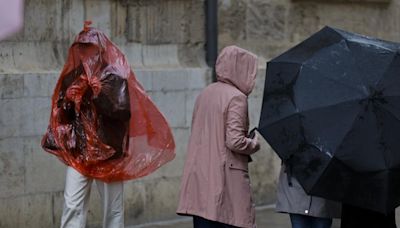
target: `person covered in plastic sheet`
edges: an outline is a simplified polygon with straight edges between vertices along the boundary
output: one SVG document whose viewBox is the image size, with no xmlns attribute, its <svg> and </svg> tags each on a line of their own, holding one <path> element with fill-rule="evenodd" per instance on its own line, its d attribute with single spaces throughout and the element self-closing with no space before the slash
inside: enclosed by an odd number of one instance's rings
<svg viewBox="0 0 400 228">
<path fill-rule="evenodd" d="M 254 88 L 257 69 L 257 57 L 248 51 L 234 46 L 229 46 L 224 48 L 218 57 L 216 65 L 217 82 L 206 87 L 197 98 L 194 107 L 190 137 L 180 191 L 180 198 L 177 213 L 181 215 L 193 216 L 193 223 L 195 228 L 224 227 L 239 227 L 252 228 L 256 227 L 255 220 L 255 210 L 252 202 L 251 191 L 248 169 L 248 164 L 251 160 L 250 155 L 259 150 L 260 146 L 256 134 L 254 139 L 247 134 L 249 125 L 248 112 L 248 96 Z"/>
<path fill-rule="evenodd" d="M 307 195 L 300 184 L 294 176 L 292 176 L 291 168 L 290 164 L 282 164 L 278 184 L 277 193 L 276 212 L 289 213 L 292 228 L 330 228 L 332 224 L 332 218 L 340 218 L 341 214 L 341 203 L 324 199 L 319 197 Z"/>
<path fill-rule="evenodd" d="M 91 185 L 94 179 L 101 196 L 103 211 L 103 227 L 115 228 L 124 227 L 123 189 L 123 181 L 138 178 L 149 174 L 167 162 L 173 159 L 175 155 L 175 145 L 171 131 L 165 119 L 152 102 L 136 79 L 125 57 L 117 47 L 99 30 L 89 27 L 90 23 L 86 23 L 83 31 L 79 33 L 69 50 L 68 58 L 56 86 L 52 99 L 52 107 L 49 126 L 47 132 L 42 141 L 42 145 L 45 150 L 55 155 L 68 166 L 66 174 L 66 182 L 64 194 L 65 202 L 60 226 L 75 228 L 85 227 L 88 210 L 88 203 Z"/>
</svg>

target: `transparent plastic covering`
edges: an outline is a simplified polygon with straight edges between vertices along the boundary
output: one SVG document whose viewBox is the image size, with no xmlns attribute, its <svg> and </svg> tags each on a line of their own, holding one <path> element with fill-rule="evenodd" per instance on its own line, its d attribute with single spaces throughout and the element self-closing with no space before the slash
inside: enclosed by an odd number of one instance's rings
<svg viewBox="0 0 400 228">
<path fill-rule="evenodd" d="M 42 146 L 46 151 L 55 155 L 67 165 L 71 166 L 86 176 L 102 180 L 107 182 L 133 179 L 147 175 L 175 157 L 175 146 L 171 130 L 166 120 L 153 103 L 137 80 L 122 52 L 99 30 L 90 27 L 88 22 L 70 47 L 67 60 L 56 85 L 52 99 L 52 108 L 48 130 L 42 141 Z"/>
</svg>

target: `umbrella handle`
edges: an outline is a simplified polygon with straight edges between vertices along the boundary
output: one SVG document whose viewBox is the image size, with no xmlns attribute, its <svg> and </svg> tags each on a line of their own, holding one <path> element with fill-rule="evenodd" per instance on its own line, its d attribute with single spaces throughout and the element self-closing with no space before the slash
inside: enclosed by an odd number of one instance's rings
<svg viewBox="0 0 400 228">
<path fill-rule="evenodd" d="M 259 129 L 256 127 L 254 128 L 249 132 L 248 137 L 253 139 L 255 136 L 255 131 Z"/>
</svg>

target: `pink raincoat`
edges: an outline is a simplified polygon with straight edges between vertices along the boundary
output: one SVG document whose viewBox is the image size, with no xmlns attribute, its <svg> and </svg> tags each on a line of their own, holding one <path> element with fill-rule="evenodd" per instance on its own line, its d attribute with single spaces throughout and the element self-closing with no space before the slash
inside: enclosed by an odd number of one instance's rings
<svg viewBox="0 0 400 228">
<path fill-rule="evenodd" d="M 223 49 L 217 60 L 216 69 L 218 82 L 212 84 L 205 88 L 197 98 L 193 113 L 191 137 L 189 142 L 186 161 L 181 185 L 180 200 L 177 213 L 184 215 L 195 215 L 211 220 L 239 227 L 255 228 L 255 212 L 252 203 L 248 168 L 249 156 L 257 151 L 259 146 L 257 139 L 247 138 L 248 126 L 248 110 L 247 97 L 251 92 L 254 86 L 257 69 L 257 58 L 254 54 L 235 46 L 230 46 Z"/>
</svg>

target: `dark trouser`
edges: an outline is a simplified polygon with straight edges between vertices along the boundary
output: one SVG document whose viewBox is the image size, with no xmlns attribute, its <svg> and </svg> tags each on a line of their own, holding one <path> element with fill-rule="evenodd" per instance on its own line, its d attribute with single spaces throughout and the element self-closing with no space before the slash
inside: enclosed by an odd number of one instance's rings
<svg viewBox="0 0 400 228">
<path fill-rule="evenodd" d="M 330 228 L 332 224 L 332 219 L 328 218 L 321 218 L 303 215 L 297 214 L 290 214 L 290 218 L 292 226 L 292 228 Z"/>
<path fill-rule="evenodd" d="M 360 208 L 345 204 L 342 204 L 342 209 L 341 228 L 358 228 L 356 227 L 365 228 L 396 228 L 395 213 L 394 211 L 388 214 L 387 215 L 366 209 Z"/>
<path fill-rule="evenodd" d="M 195 216 L 193 216 L 193 227 L 196 228 L 235 228 L 237 227 L 225 224 L 218 222 L 205 219 L 201 217 Z"/>
</svg>

